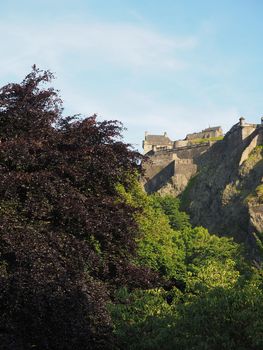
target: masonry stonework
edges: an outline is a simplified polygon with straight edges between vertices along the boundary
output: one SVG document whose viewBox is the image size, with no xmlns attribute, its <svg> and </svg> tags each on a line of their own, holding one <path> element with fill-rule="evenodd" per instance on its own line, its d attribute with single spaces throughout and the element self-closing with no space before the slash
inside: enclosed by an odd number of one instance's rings
<svg viewBox="0 0 263 350">
<path fill-rule="evenodd" d="M 162 194 L 168 194 L 179 195 L 186 187 L 190 180 L 202 166 L 202 155 L 206 153 L 215 143 L 223 139 L 223 129 L 220 126 L 208 128 L 196 133 L 188 134 L 184 140 L 180 140 L 172 141 L 165 132 L 163 135 L 150 135 L 146 132 L 143 144 L 144 152 L 149 159 L 142 164 L 145 171 L 143 181 L 146 192 L 151 193 L 158 192 Z M 258 136 L 257 129 L 262 129 L 263 124 L 247 124 L 242 116 L 237 124 L 234 125 L 226 135 L 230 141 L 231 147 L 238 147 L 249 138 L 254 139 L 240 160 L 241 164 L 248 156 L 251 151 L 250 149 L 263 142 Z"/>
</svg>

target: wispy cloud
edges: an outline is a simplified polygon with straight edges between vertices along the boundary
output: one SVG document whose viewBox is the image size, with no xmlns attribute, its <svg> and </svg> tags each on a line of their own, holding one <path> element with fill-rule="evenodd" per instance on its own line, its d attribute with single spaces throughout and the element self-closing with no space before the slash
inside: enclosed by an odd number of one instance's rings
<svg viewBox="0 0 263 350">
<path fill-rule="evenodd" d="M 12 24 L 1 21 L 0 28 L 1 33 L 5 33 L 5 39 L 1 44 L 0 69 L 20 72 L 22 67 L 28 63 L 39 62 L 53 69 L 60 70 L 67 59 L 67 55 L 74 55 L 75 64 L 84 66 L 86 68 L 97 63 L 116 65 L 126 68 L 143 69 L 157 69 L 179 70 L 184 68 L 186 63 L 179 58 L 179 53 L 183 51 L 193 49 L 198 43 L 197 38 L 193 37 L 168 37 L 153 30 L 131 24 L 95 22 L 87 23 L 76 22 L 68 23 L 63 22 L 59 23 L 32 23 L 34 22 Z"/>
<path fill-rule="evenodd" d="M 104 118 L 121 120 L 130 131 L 126 140 L 138 144 L 142 138 L 145 130 L 156 133 L 166 131 L 170 134 L 171 138 L 183 138 L 186 133 L 208 126 L 212 122 L 221 125 L 227 129 L 231 125 L 231 121 L 236 114 L 235 107 L 219 108 L 208 103 L 202 109 L 179 101 L 164 101 L 160 98 L 156 100 L 155 95 L 143 88 L 138 92 L 120 82 L 116 91 L 107 91 L 108 96 L 96 92 L 91 94 L 80 86 L 85 79 L 89 79 L 87 71 L 97 70 L 102 73 L 122 70 L 128 75 L 139 74 L 140 78 L 133 88 L 139 85 L 143 75 L 146 71 L 152 76 L 166 74 L 173 75 L 193 69 L 193 62 L 187 59 L 186 53 L 193 52 L 200 44 L 198 36 L 168 36 L 144 25 L 121 23 L 107 23 L 99 21 L 84 22 L 75 20 L 70 22 L 35 23 L 31 21 L 24 23 L 4 21 L 0 22 L 0 31 L 5 34 L 5 40 L 1 42 L 0 69 L 1 85 L 5 83 L 6 76 L 19 81 L 35 62 L 40 68 L 46 68 L 57 73 L 58 79 L 55 85 L 60 88 L 66 107 L 70 113 L 85 113 L 90 114 L 97 113 Z M 154 81 L 158 86 L 158 77 Z M 162 85 L 159 89 L 164 89 L 166 85 Z M 97 83 L 91 80 L 91 85 Z M 197 84 L 196 90 L 201 90 Z"/>
</svg>

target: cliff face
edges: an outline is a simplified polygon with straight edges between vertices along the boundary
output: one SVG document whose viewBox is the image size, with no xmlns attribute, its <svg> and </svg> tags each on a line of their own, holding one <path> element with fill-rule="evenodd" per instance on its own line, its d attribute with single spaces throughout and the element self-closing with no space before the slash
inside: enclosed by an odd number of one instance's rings
<svg viewBox="0 0 263 350">
<path fill-rule="evenodd" d="M 247 124 L 242 117 L 239 123 L 233 126 L 221 141 L 213 142 L 199 142 L 195 144 L 179 145 L 175 142 L 174 147 L 170 149 L 148 152 L 149 161 L 144 163 L 145 175 L 143 181 L 146 192 L 150 193 L 157 192 L 161 194 L 170 194 L 176 196 L 180 195 L 182 200 L 182 209 L 187 211 L 190 215 L 193 225 L 201 225 L 209 229 L 211 233 L 233 236 L 237 240 L 247 243 L 251 248 L 255 247 L 255 234 L 263 233 L 263 124 Z"/>
<path fill-rule="evenodd" d="M 183 208 L 189 212 L 193 224 L 206 226 L 212 233 L 216 233 L 234 236 L 237 240 L 245 242 L 253 246 L 254 232 L 263 232 L 263 126 L 257 126 L 247 125 L 245 126 L 235 125 L 226 135 L 223 140 L 216 143 L 204 154 L 199 157 L 197 161 L 197 174 L 191 179 L 182 195 L 182 202 Z"/>
</svg>

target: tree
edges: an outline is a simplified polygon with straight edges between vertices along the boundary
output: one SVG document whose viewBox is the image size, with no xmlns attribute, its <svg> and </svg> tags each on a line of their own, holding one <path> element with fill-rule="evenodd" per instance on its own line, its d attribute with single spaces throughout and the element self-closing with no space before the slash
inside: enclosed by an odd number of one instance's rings
<svg viewBox="0 0 263 350">
<path fill-rule="evenodd" d="M 179 199 L 169 195 L 164 196 L 156 195 L 155 196 L 155 205 L 156 207 L 160 207 L 167 216 L 168 217 L 170 226 L 175 230 L 181 230 L 183 229 L 191 226 L 189 220 L 189 216 L 184 212 L 179 210 L 180 206 L 180 201 Z"/>
<path fill-rule="evenodd" d="M 121 348 L 153 350 L 162 349 L 216 349 L 223 348 L 220 341 L 226 339 L 230 349 L 233 344 L 240 345 L 236 338 L 236 334 L 232 337 L 230 329 L 236 332 L 239 324 L 238 311 L 245 311 L 256 326 L 258 315 L 254 319 L 250 311 L 251 303 L 246 310 L 246 303 L 242 303 L 241 295 L 247 295 L 239 284 L 244 279 L 245 273 L 250 272 L 242 256 L 242 247 L 229 238 L 212 235 L 203 227 L 192 228 L 186 215 L 179 211 L 179 200 L 171 197 L 148 196 L 143 192 L 138 182 L 134 181 L 133 186 L 127 191 L 119 185 L 119 191 L 129 204 L 136 208 L 142 208 L 141 212 L 135 214 L 141 235 L 137 238 L 138 244 L 138 252 L 137 263 L 150 266 L 154 270 L 159 272 L 166 281 L 161 287 L 147 290 L 138 289 L 130 292 L 125 289 L 120 289 L 116 295 L 115 304 L 110 305 L 117 338 Z M 252 344 L 249 339 L 251 335 L 247 333 L 243 338 L 248 344 Z M 232 307 L 234 295 L 238 297 L 236 309 Z M 233 316 L 235 320 L 228 322 L 228 327 L 224 329 L 223 324 Z M 260 335 L 261 324 L 257 331 L 257 341 L 260 345 Z M 228 312 L 225 317 L 223 311 L 226 306 Z M 216 331 L 216 339 L 213 343 L 213 335 Z M 214 326 L 209 330 L 210 324 Z M 258 293 L 259 289 L 253 289 Z M 225 298 L 229 298 L 225 304 Z M 260 303 L 260 299 L 254 299 Z M 221 329 L 218 328 L 219 321 Z"/>
<path fill-rule="evenodd" d="M 9 84 L 0 89 L 0 199 L 0 303 L 2 313 L 0 323 L 1 332 L 0 339 L 3 348 L 18 350 L 33 348 L 42 349 L 110 349 L 113 342 L 111 322 L 106 306 L 112 288 L 125 285 L 132 286 L 148 285 L 156 278 L 149 269 L 136 267 L 131 261 L 136 251 L 137 224 L 134 219 L 134 209 L 121 199 L 116 188 L 119 183 L 128 189 L 131 175 L 137 173 L 140 156 L 121 140 L 122 125 L 116 121 L 97 122 L 96 116 L 88 118 L 62 117 L 62 103 L 56 91 L 43 85 L 50 82 L 54 76 L 48 71 L 41 71 L 34 66 L 32 72 L 19 84 Z"/>
</svg>

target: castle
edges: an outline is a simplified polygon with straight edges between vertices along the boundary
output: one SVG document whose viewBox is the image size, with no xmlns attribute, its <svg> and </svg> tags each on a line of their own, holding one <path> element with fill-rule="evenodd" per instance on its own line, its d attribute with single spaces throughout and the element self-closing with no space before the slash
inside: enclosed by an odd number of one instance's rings
<svg viewBox="0 0 263 350">
<path fill-rule="evenodd" d="M 196 133 L 188 134 L 184 140 L 171 141 L 166 132 L 162 135 L 149 135 L 145 131 L 145 139 L 143 142 L 143 149 L 145 154 L 151 151 L 169 150 L 173 150 L 177 148 L 191 146 L 192 144 L 196 144 L 198 140 L 202 139 L 204 141 L 210 141 L 213 139 L 217 139 L 223 137 L 223 133 L 222 129 L 219 125 L 218 127 L 213 127 L 205 129 L 200 132 Z"/>
<path fill-rule="evenodd" d="M 170 193 L 176 195 L 180 194 L 185 188 L 191 178 L 198 172 L 198 167 L 202 166 L 202 155 L 208 151 L 216 142 L 220 142 L 224 137 L 221 126 L 210 127 L 199 132 L 186 135 L 184 140 L 171 141 L 166 132 L 162 135 L 151 135 L 146 132 L 143 144 L 144 154 L 148 157 L 148 161 L 144 162 L 143 166 L 145 171 L 143 182 L 147 193 L 159 192 L 162 193 Z M 233 126 L 225 136 L 227 140 L 231 139 L 231 148 L 246 142 L 249 144 L 244 151 L 240 160 L 240 163 L 244 162 L 253 148 L 258 144 L 262 144 L 263 117 L 260 124 L 245 123 L 245 118 L 241 117 L 238 123 Z M 251 139 L 250 143 L 249 135 Z"/>
</svg>

